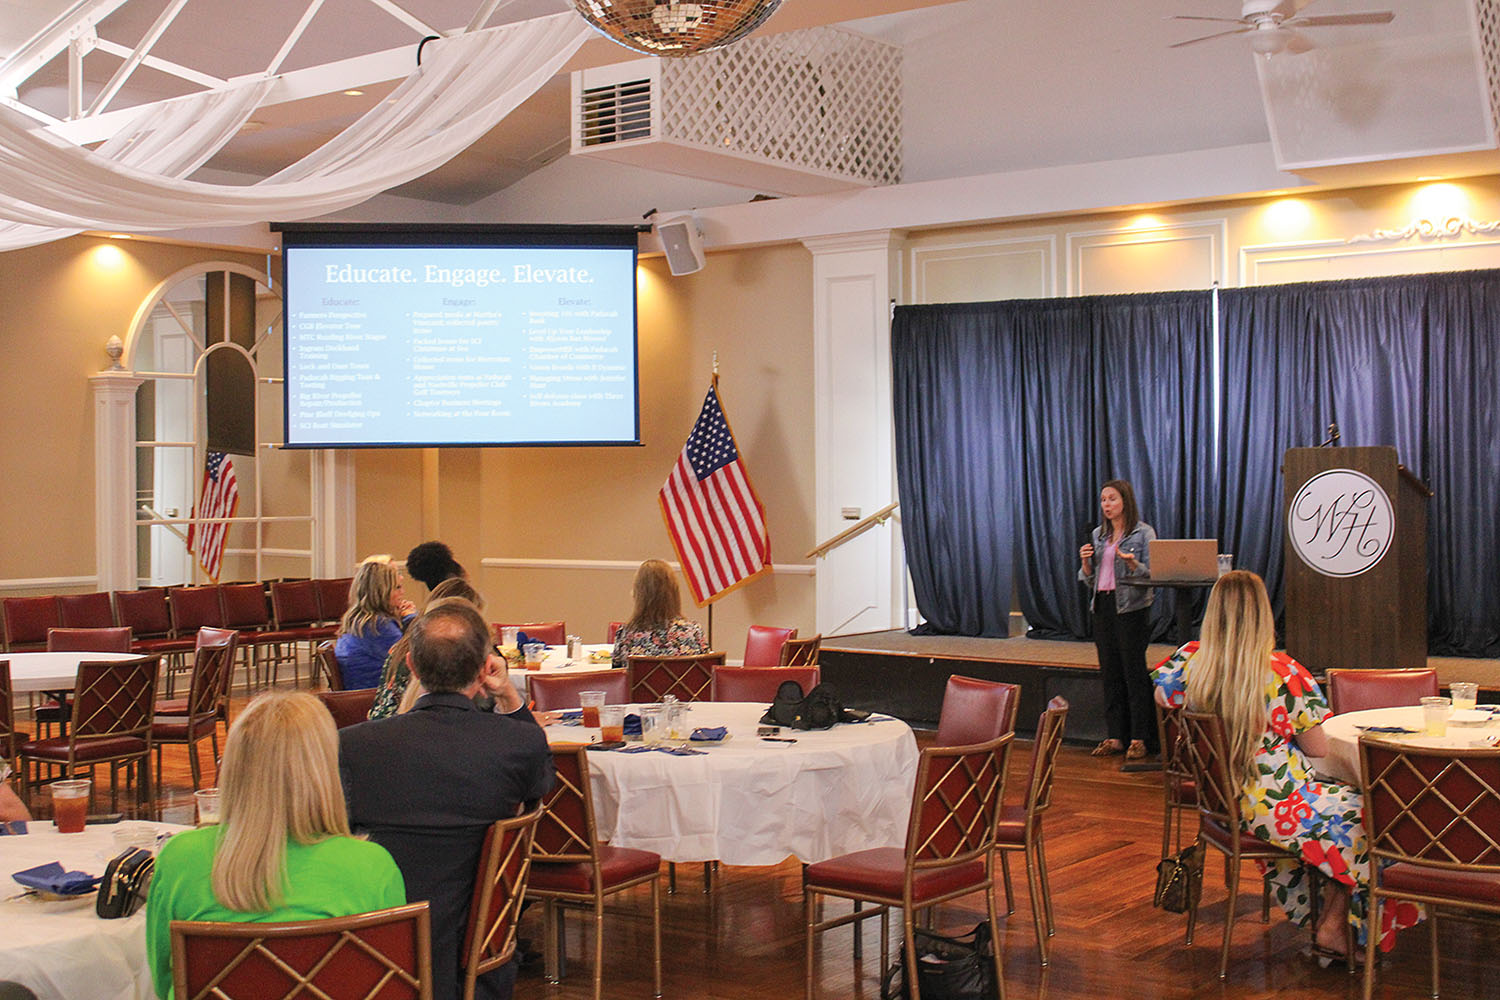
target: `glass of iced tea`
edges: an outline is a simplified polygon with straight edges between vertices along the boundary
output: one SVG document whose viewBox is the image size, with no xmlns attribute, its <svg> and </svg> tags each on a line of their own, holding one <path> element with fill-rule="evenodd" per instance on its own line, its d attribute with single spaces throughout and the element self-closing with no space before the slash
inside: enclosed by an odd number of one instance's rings
<svg viewBox="0 0 1500 1000">
<path fill-rule="evenodd" d="M 55 825 L 60 833 L 80 833 L 84 830 L 90 799 L 91 779 L 72 779 L 53 782 L 50 786 L 53 804 Z"/>
<path fill-rule="evenodd" d="M 582 725 L 587 728 L 598 728 L 600 724 L 600 709 L 605 700 L 605 691 L 581 691 L 580 696 L 580 703 L 582 711 Z"/>
<path fill-rule="evenodd" d="M 623 728 L 624 706 L 620 705 L 610 706 L 606 705 L 599 709 L 600 720 L 601 742 L 623 742 L 624 737 Z"/>
</svg>

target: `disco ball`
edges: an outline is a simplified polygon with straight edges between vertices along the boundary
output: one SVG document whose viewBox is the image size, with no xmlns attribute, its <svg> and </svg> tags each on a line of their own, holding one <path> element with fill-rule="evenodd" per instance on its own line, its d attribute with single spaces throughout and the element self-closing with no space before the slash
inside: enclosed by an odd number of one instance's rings
<svg viewBox="0 0 1500 1000">
<path fill-rule="evenodd" d="M 674 0 L 572 0 L 576 9 L 596 29 L 615 42 L 633 50 L 655 56 L 685 56 L 725 46 L 742 38 L 760 25 L 777 9 L 782 0 L 699 0 L 693 3 Z"/>
</svg>

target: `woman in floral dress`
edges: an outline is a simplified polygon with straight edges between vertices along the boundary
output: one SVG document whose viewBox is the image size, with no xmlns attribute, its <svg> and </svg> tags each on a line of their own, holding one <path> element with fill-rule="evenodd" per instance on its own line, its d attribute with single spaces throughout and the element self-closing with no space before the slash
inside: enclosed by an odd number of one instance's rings
<svg viewBox="0 0 1500 1000">
<path fill-rule="evenodd" d="M 612 654 L 612 667 L 624 668 L 630 655 L 668 656 L 700 654 L 708 651 L 700 626 L 681 617 L 681 597 L 671 566 L 660 560 L 648 560 L 639 567 L 632 586 L 634 608 L 630 617 L 618 630 Z"/>
<path fill-rule="evenodd" d="M 1308 759 L 1326 756 L 1327 742 L 1320 723 L 1330 713 L 1320 687 L 1303 666 L 1283 653 L 1274 653 L 1274 620 L 1262 579 L 1249 571 L 1232 571 L 1219 579 L 1210 597 L 1203 622 L 1201 642 L 1189 642 L 1155 669 L 1153 676 L 1161 704 L 1217 714 L 1224 720 L 1231 766 L 1239 765 L 1245 777 L 1241 808 L 1246 833 L 1299 854 L 1303 863 L 1288 861 L 1265 864 L 1275 897 L 1293 921 L 1305 926 L 1312 914 L 1311 886 L 1306 867 L 1315 867 L 1329 878 L 1315 940 L 1320 955 L 1341 958 L 1345 954 L 1344 920 L 1354 925 L 1359 943 L 1365 941 L 1369 869 L 1361 792 L 1348 785 L 1316 775 Z M 1383 951 L 1392 948 L 1396 930 L 1416 923 L 1421 913 L 1413 904 L 1388 903 L 1383 907 L 1379 944 Z"/>
</svg>

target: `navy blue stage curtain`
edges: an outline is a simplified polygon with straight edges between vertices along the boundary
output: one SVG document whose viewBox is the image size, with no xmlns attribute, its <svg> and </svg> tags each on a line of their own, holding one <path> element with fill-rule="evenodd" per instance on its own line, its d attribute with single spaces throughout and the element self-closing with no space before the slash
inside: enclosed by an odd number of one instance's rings
<svg viewBox="0 0 1500 1000">
<path fill-rule="evenodd" d="M 1489 576 L 1500 527 L 1500 414 L 1500 272 L 1464 272 L 1225 290 L 1220 296 L 1223 354 L 1220 507 L 1224 513 L 1221 538 L 1240 566 L 1263 574 L 1279 615 L 1284 599 L 1281 455 L 1287 448 L 1322 443 L 1330 422 L 1338 424 L 1343 446 L 1395 445 L 1401 462 L 1432 486 L 1436 495 L 1429 507 L 1429 637 L 1434 655 L 1500 655 L 1500 593 Z"/>
<path fill-rule="evenodd" d="M 1077 581 L 1077 550 L 1098 518 L 1097 491 L 1108 478 L 1128 478 L 1136 488 L 1144 519 L 1166 536 L 1202 536 L 1212 533 L 1211 306 L 1208 292 L 1188 292 L 897 308 L 892 330 L 897 465 L 907 557 L 919 608 L 933 633 L 1005 636 L 1014 568 L 1016 596 L 1034 637 L 1083 638 L 1090 634 L 1085 597 Z M 1164 631 L 1171 610 L 1161 601 L 1156 623 Z"/>
</svg>

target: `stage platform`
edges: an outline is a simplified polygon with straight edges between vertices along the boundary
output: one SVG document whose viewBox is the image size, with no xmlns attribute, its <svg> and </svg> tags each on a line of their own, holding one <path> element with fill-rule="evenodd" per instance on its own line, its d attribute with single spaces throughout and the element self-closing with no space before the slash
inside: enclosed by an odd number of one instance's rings
<svg viewBox="0 0 1500 1000">
<path fill-rule="evenodd" d="M 1097 658 L 1092 642 L 1042 640 L 1017 637 L 1003 639 L 956 636 L 914 636 L 900 629 L 825 637 L 819 659 L 824 680 L 831 684 L 848 706 L 893 714 L 920 728 L 935 728 L 947 679 L 953 673 L 1022 686 L 1016 731 L 1029 735 L 1049 699 L 1061 694 L 1071 705 L 1066 732 L 1070 740 L 1095 742 L 1105 737 Z M 1486 692 L 1500 692 L 1500 660 L 1430 657 L 1427 663 L 1438 671 L 1440 685 L 1460 680 L 1477 682 Z M 1173 653 L 1175 646 L 1155 643 L 1148 648 L 1148 664 L 1155 664 Z"/>
</svg>

